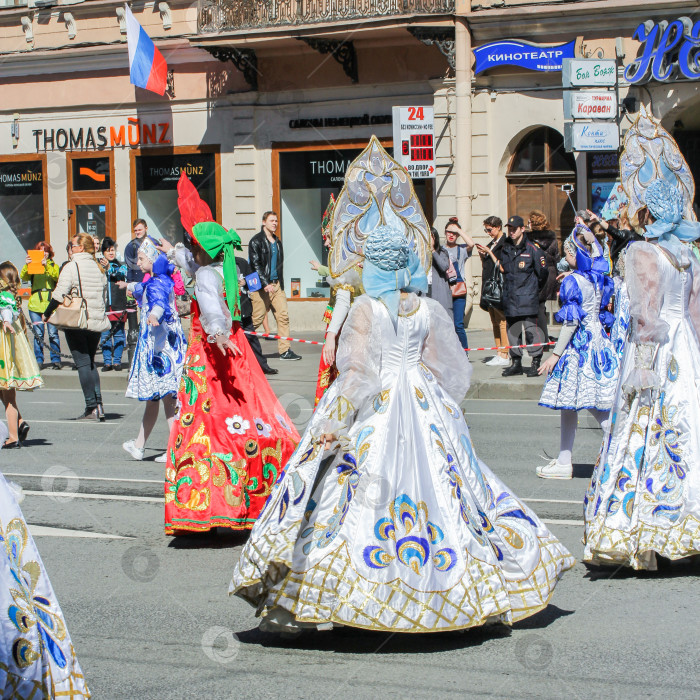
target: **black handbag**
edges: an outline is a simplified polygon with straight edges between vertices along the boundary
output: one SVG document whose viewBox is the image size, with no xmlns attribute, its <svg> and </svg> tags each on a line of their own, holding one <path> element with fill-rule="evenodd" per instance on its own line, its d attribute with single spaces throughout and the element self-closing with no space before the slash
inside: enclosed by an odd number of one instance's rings
<svg viewBox="0 0 700 700">
<path fill-rule="evenodd" d="M 503 302 L 503 274 L 498 265 L 494 265 L 492 275 L 488 278 L 483 280 L 482 287 L 480 305 L 482 309 L 487 310 L 491 308 L 501 309 Z"/>
</svg>

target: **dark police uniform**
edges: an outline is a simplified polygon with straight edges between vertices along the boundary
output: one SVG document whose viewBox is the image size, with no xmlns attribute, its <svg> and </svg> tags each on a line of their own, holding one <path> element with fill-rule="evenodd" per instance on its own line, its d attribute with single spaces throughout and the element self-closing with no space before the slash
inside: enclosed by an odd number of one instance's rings
<svg viewBox="0 0 700 700">
<path fill-rule="evenodd" d="M 510 344 L 514 345 L 524 329 L 528 344 L 547 341 L 537 331 L 537 319 L 539 308 L 539 291 L 546 283 L 549 275 L 545 254 L 541 249 L 530 242 L 524 235 L 518 247 L 508 238 L 496 253 L 504 272 L 503 301 L 503 310 L 506 317 L 508 335 Z M 543 346 L 527 349 L 531 357 L 542 357 Z M 522 358 L 522 348 L 510 348 L 511 358 Z"/>
</svg>

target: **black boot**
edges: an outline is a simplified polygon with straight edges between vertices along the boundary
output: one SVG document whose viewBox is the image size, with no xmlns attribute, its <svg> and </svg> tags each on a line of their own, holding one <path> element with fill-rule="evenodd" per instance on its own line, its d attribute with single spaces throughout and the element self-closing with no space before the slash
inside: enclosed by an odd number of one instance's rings
<svg viewBox="0 0 700 700">
<path fill-rule="evenodd" d="M 507 368 L 502 372 L 502 376 L 506 377 L 518 375 L 522 375 L 524 373 L 522 365 L 522 359 L 519 357 L 512 358 L 512 362 L 511 366 Z"/>
<path fill-rule="evenodd" d="M 526 375 L 528 377 L 535 377 L 539 376 L 538 370 L 540 366 L 541 361 L 541 357 L 533 357 L 532 360 L 531 367 L 527 370 Z"/>
</svg>

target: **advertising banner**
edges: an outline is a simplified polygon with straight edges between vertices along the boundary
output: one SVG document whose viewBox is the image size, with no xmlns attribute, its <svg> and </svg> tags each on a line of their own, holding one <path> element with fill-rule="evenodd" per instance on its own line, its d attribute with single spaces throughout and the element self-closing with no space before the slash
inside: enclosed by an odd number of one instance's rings
<svg viewBox="0 0 700 700">
<path fill-rule="evenodd" d="M 487 43 L 473 49 L 475 60 L 474 71 L 475 75 L 488 69 L 501 66 L 511 65 L 532 70 L 550 72 L 562 70 L 562 61 L 567 58 L 573 58 L 575 54 L 575 40 L 562 44 L 550 46 L 543 46 L 520 40 L 509 39 Z"/>
</svg>

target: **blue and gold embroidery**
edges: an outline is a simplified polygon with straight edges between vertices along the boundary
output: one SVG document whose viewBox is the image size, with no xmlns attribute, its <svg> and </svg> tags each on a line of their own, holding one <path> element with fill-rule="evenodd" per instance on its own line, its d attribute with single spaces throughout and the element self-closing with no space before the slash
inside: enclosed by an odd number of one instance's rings
<svg viewBox="0 0 700 700">
<path fill-rule="evenodd" d="M 407 494 L 402 494 L 393 501 L 389 508 L 389 517 L 382 518 L 375 523 L 374 534 L 379 541 L 386 542 L 393 541 L 392 552 L 387 552 L 382 546 L 368 545 L 363 552 L 364 561 L 370 567 L 376 569 L 386 568 L 395 560 L 413 570 L 417 575 L 421 575 L 421 570 L 430 562 L 439 572 L 447 572 L 455 566 L 457 559 L 455 551 L 447 547 L 435 550 L 435 546 L 444 541 L 444 533 L 437 525 L 428 520 L 428 509 L 424 501 L 416 503 Z"/>
</svg>

